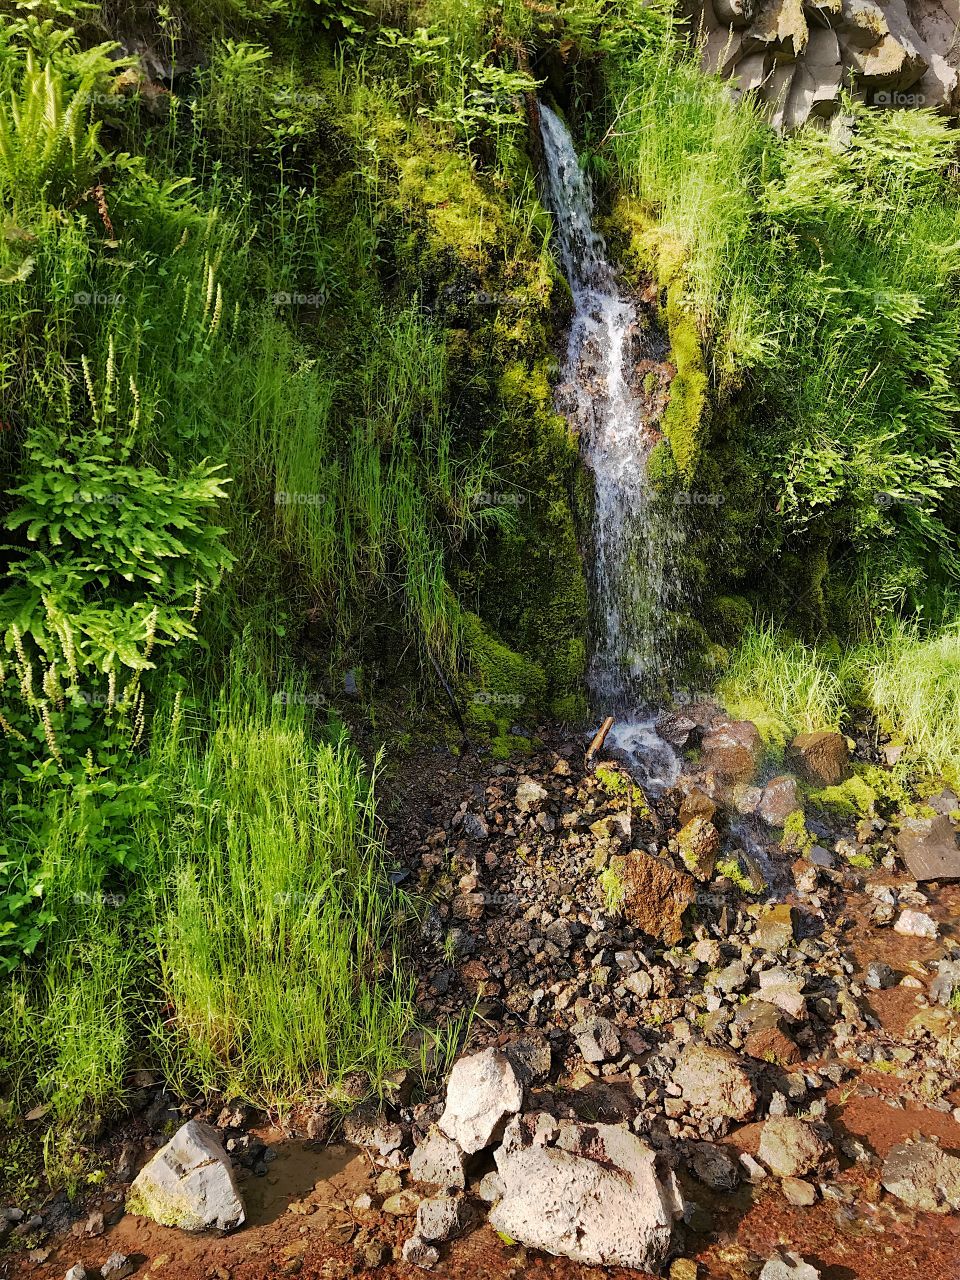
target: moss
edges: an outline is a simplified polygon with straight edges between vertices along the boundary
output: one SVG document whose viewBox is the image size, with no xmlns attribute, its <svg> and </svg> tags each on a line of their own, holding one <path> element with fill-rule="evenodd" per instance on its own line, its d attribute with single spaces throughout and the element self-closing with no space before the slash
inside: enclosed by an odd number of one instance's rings
<svg viewBox="0 0 960 1280">
<path fill-rule="evenodd" d="M 837 819 L 848 819 L 874 816 L 876 810 L 877 794 L 861 775 L 855 774 L 839 785 L 824 788 L 810 793 L 809 798 L 813 805 Z"/>
<path fill-rule="evenodd" d="M 711 632 L 726 645 L 735 645 L 744 631 L 750 626 L 753 618 L 753 609 L 749 601 L 740 596 L 721 595 L 713 597 L 707 607 L 707 616 Z"/>
<path fill-rule="evenodd" d="M 608 867 L 597 877 L 597 887 L 603 901 L 606 912 L 611 915 L 616 914 L 622 906 L 626 895 L 626 890 L 623 880 L 615 868 Z"/>
<path fill-rule="evenodd" d="M 754 895 L 754 890 L 752 884 L 742 869 L 738 860 L 734 857 L 727 860 L 718 862 L 715 869 L 717 875 L 722 876 L 732 883 L 745 895 Z"/>
<path fill-rule="evenodd" d="M 463 683 L 466 696 L 466 719 L 469 726 L 487 731 L 496 736 L 508 734 L 509 726 L 518 719 L 534 717 L 543 709 L 546 691 L 546 678 L 541 666 L 511 649 L 495 637 L 476 614 L 464 613 L 463 628 L 469 672 Z"/>
<path fill-rule="evenodd" d="M 676 289 L 671 289 L 665 309 L 672 360 L 677 370 L 670 387 L 670 398 L 662 420 L 662 427 L 669 442 L 678 469 L 687 485 L 693 481 L 703 446 L 709 401 L 709 381 L 695 317 L 683 308 Z"/>
<path fill-rule="evenodd" d="M 490 742 L 490 751 L 493 758 L 497 760 L 504 761 L 517 756 L 527 756 L 531 754 L 533 749 L 533 741 L 528 737 L 521 735 L 505 733 L 501 733 L 492 738 Z"/>
<path fill-rule="evenodd" d="M 796 809 L 787 816 L 784 823 L 781 841 L 781 848 L 786 852 L 803 856 L 809 853 L 815 843 L 814 836 L 808 830 L 802 809 Z"/>
</svg>

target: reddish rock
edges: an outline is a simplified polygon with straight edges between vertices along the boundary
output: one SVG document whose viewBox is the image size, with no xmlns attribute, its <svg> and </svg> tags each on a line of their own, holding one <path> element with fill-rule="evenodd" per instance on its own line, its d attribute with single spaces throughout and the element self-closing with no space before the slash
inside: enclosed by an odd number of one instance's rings
<svg viewBox="0 0 960 1280">
<path fill-rule="evenodd" d="M 802 807 L 796 780 L 790 775 L 781 775 L 770 780 L 763 789 L 758 809 L 761 818 L 770 827 L 783 828 L 788 816 Z"/>
<path fill-rule="evenodd" d="M 685 909 L 695 898 L 694 882 L 691 877 L 675 869 L 668 863 L 641 851 L 632 851 L 627 855 L 611 857 L 610 869 L 623 887 L 622 911 L 631 924 L 650 936 L 662 938 L 668 945 L 675 945 L 683 936 L 682 916 Z"/>
<path fill-rule="evenodd" d="M 763 754 L 763 743 L 758 728 L 750 721 L 723 722 L 704 737 L 701 765 L 727 784 L 749 783 L 757 773 Z"/>
<path fill-rule="evenodd" d="M 684 826 L 696 817 L 701 817 L 707 820 L 712 820 L 716 812 L 717 807 L 713 799 L 698 787 L 693 787 L 682 800 L 679 811 L 680 824 Z"/>
<path fill-rule="evenodd" d="M 792 761 L 805 780 L 816 786 L 822 787 L 837 785 L 849 777 L 852 771 L 847 743 L 843 734 L 833 731 L 819 731 L 797 735 L 791 744 L 789 754 Z"/>
<path fill-rule="evenodd" d="M 688 1043 L 681 1054 L 672 1075 L 673 1082 L 679 1087 L 684 1100 L 701 1110 L 706 1116 L 743 1120 L 751 1115 L 756 1105 L 757 1095 L 750 1074 L 736 1054 L 728 1050 L 697 1043 Z"/>
</svg>

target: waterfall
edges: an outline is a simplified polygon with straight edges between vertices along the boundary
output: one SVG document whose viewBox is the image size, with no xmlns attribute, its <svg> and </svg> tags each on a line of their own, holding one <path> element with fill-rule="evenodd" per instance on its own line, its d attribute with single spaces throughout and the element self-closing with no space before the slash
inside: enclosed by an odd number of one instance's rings
<svg viewBox="0 0 960 1280">
<path fill-rule="evenodd" d="M 619 726 L 629 753 L 649 748 L 655 736 L 641 712 L 667 684 L 671 634 L 670 573 L 680 535 L 676 509 L 657 495 L 648 475 L 648 458 L 660 435 L 655 425 L 662 400 L 652 393 L 665 385 L 662 365 L 669 351 L 663 336 L 621 283 L 608 259 L 605 241 L 594 227 L 591 183 L 581 166 L 569 132 L 555 112 L 541 104 L 541 127 L 546 169 L 546 199 L 555 219 L 559 256 L 572 293 L 574 313 L 556 402 L 579 436 L 581 450 L 594 479 L 595 500 L 590 567 L 593 640 L 587 681 L 596 707 L 603 712 L 634 713 L 633 722 Z"/>
</svg>

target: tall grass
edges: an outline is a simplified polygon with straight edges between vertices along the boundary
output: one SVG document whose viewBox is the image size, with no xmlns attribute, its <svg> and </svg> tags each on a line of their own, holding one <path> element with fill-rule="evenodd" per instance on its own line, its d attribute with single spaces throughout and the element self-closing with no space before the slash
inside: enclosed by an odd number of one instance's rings
<svg viewBox="0 0 960 1280">
<path fill-rule="evenodd" d="M 374 781 L 344 739 L 314 744 L 300 688 L 289 684 L 272 693 L 238 658 L 203 740 L 189 733 L 175 710 L 155 745 L 159 793 L 168 797 L 166 821 L 148 828 L 153 864 L 149 880 L 157 887 L 153 931 L 167 1011 L 154 1037 L 170 1077 L 272 1102 L 326 1087 L 358 1071 L 376 1082 L 404 1060 L 404 1037 L 415 1021 L 411 986 L 395 949 L 406 907 L 386 877 L 383 837 L 374 805 Z"/>
<path fill-rule="evenodd" d="M 730 714 L 753 720 L 770 743 L 780 746 L 796 733 L 837 727 L 853 712 L 868 711 L 881 730 L 904 748 L 901 767 L 932 778 L 942 776 L 955 785 L 960 776 L 960 626 L 953 624 L 937 629 L 895 620 L 876 626 L 870 636 L 844 649 L 807 645 L 768 622 L 746 631 L 716 692 Z"/>
</svg>

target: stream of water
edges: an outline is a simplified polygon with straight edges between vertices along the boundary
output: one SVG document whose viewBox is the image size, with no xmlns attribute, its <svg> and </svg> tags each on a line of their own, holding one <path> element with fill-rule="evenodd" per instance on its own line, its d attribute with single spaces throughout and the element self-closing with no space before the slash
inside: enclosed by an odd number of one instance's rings
<svg viewBox="0 0 960 1280">
<path fill-rule="evenodd" d="M 643 369 L 667 355 L 664 339 L 622 286 L 608 258 L 606 243 L 595 227 L 591 182 L 581 166 L 569 131 L 555 111 L 541 105 L 541 127 L 546 169 L 546 198 L 555 219 L 560 259 L 573 296 L 574 311 L 557 402 L 578 434 L 583 456 L 593 475 L 595 496 L 590 567 L 593 635 L 588 681 L 595 708 L 618 716 L 610 742 L 629 755 L 650 785 L 663 787 L 675 781 L 678 765 L 674 752 L 655 734 L 650 703 L 666 682 L 670 640 L 669 575 L 681 529 L 673 507 L 659 499 L 648 477 L 648 459 L 660 435 L 644 411 Z"/>
</svg>

